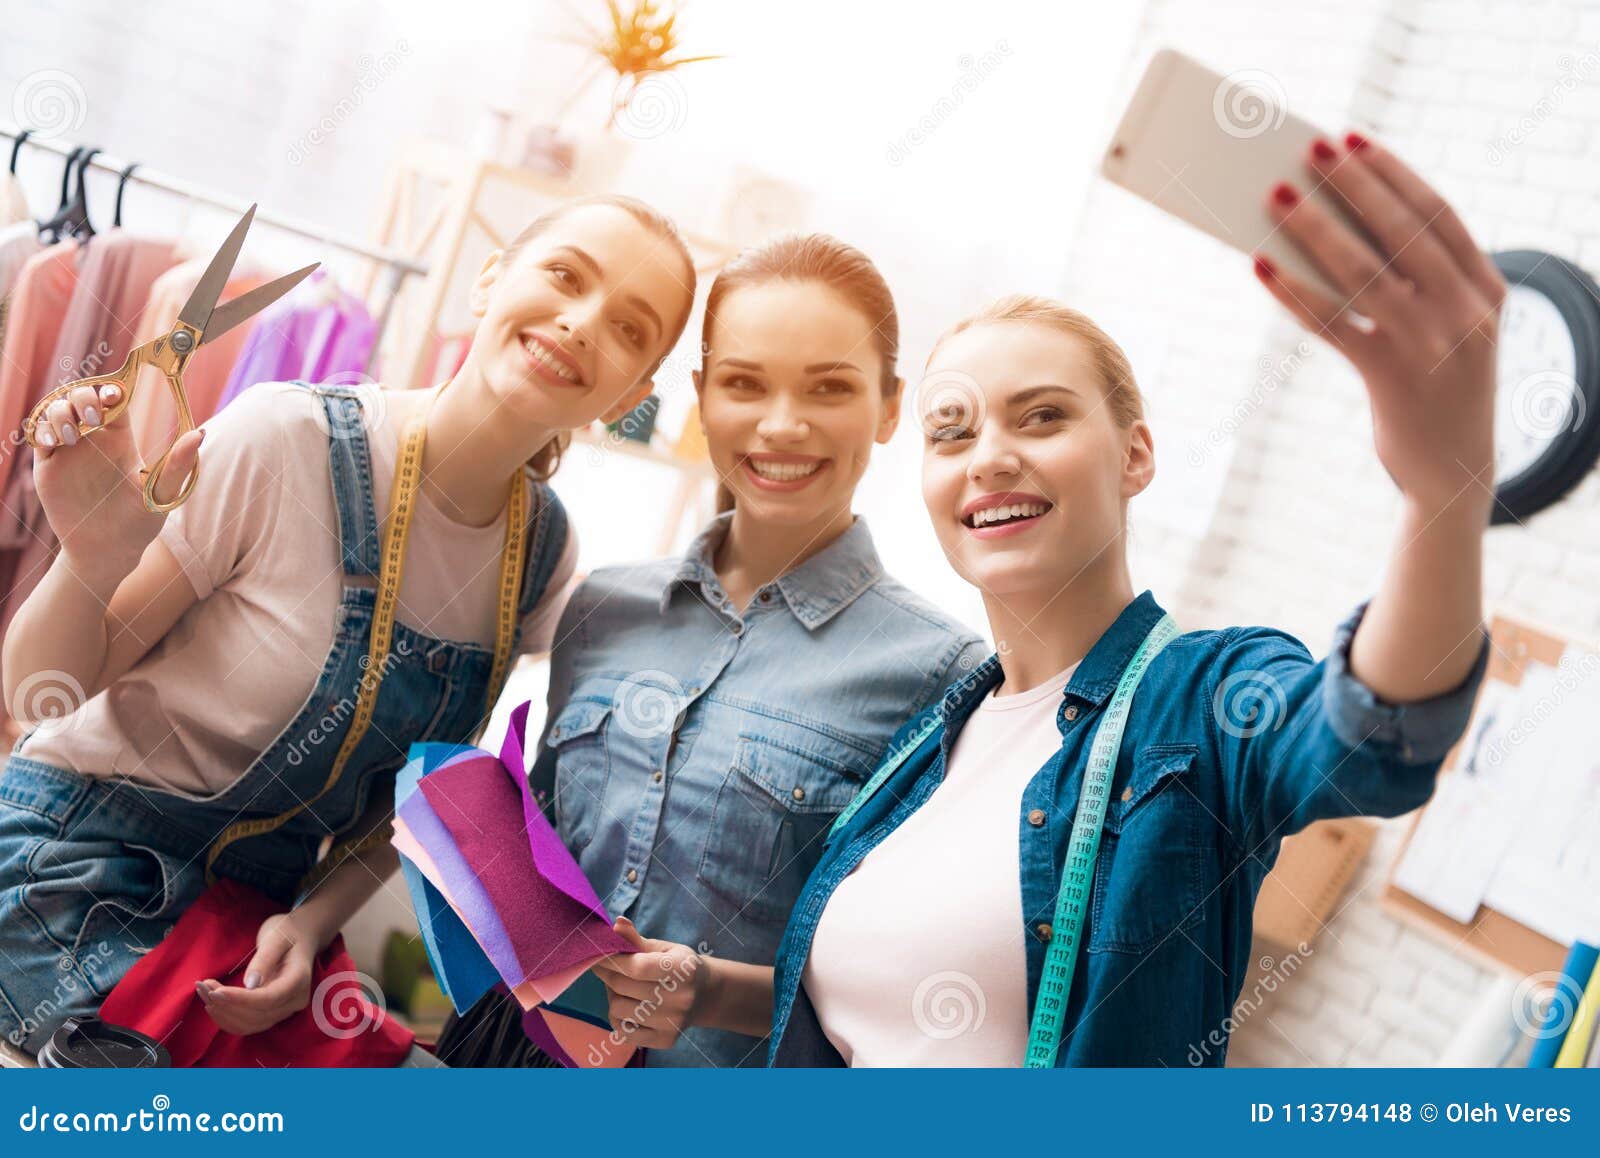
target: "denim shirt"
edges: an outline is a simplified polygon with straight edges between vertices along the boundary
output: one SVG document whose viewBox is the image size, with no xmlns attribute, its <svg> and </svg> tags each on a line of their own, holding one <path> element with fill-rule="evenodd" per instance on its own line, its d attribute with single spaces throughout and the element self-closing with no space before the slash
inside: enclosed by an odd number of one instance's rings
<svg viewBox="0 0 1600 1158">
<path fill-rule="evenodd" d="M 1245 627 L 1187 633 L 1173 640 L 1150 666 L 1132 702 L 1113 782 L 1056 1065 L 1223 1065 L 1228 1018 L 1250 968 L 1253 904 L 1284 838 L 1319 819 L 1355 815 L 1398 816 L 1426 802 L 1445 753 L 1464 730 L 1487 659 L 1487 639 L 1464 685 L 1437 698 L 1396 707 L 1381 702 L 1349 672 L 1348 649 L 1364 607 L 1339 628 L 1330 656 L 1315 664 L 1300 642 L 1274 629 Z M 895 736 L 895 749 L 923 723 L 942 714 L 942 724 L 827 843 L 790 919 L 776 964 L 774 1021 L 768 1061 L 776 1065 L 840 1065 L 843 1060 L 827 1039 L 801 982 L 814 933 L 832 892 L 863 858 L 935 792 L 963 722 L 1004 676 L 993 656 Z M 1033 1008 L 1052 928 L 1056 897 L 1092 737 L 1126 664 L 1163 612 L 1148 591 L 1129 604 L 1072 674 L 1057 713 L 1061 749 L 1031 778 L 1022 796 L 1017 823 L 1028 1007 Z M 930 959 L 930 976 L 949 966 Z"/>
<path fill-rule="evenodd" d="M 784 576 L 758 590 L 742 613 L 735 610 L 717 579 L 711 559 L 731 516 L 714 521 L 682 558 L 598 570 L 577 590 L 563 616 L 552 661 L 547 724 L 531 774 L 532 787 L 553 809 L 557 828 L 613 916 L 627 915 L 646 937 L 667 939 L 736 961 L 771 964 L 792 906 L 821 850 L 821 837 L 863 782 L 906 717 L 981 663 L 988 650 L 975 634 L 885 575 L 863 520 Z M 647 1065 L 762 1065 L 764 1040 L 716 1030 L 690 1029 L 671 1050 L 650 1050 Z"/>
</svg>

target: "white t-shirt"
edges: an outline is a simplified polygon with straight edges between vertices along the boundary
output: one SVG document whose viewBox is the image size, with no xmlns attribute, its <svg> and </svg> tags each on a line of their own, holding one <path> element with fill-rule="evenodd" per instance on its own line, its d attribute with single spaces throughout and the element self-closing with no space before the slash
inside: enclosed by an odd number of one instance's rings
<svg viewBox="0 0 1600 1158">
<path fill-rule="evenodd" d="M 190 498 L 168 516 L 159 536 L 178 561 L 198 600 L 129 670 L 69 716 L 40 729 L 25 746 L 23 755 L 95 777 L 123 776 L 174 792 L 201 795 L 224 791 L 274 740 L 312 692 L 334 638 L 344 580 L 337 509 L 330 472 L 326 415 L 318 395 L 295 385 L 267 382 L 253 385 L 207 422 L 198 480 Z M 419 491 L 398 600 L 397 619 L 426 635 L 493 649 L 506 514 L 483 528 L 462 524 L 440 509 L 424 486 Z M 386 519 L 399 443 L 406 419 L 430 392 L 383 390 L 372 410 L 368 436 L 377 518 Z M 575 573 L 577 535 L 569 533 L 564 553 L 539 603 L 524 618 L 520 653 L 549 649 Z"/>
<path fill-rule="evenodd" d="M 1061 746 L 1056 714 L 1076 663 L 1038 687 L 1014 695 L 988 697 L 970 716 L 954 745 L 944 781 L 923 804 L 861 862 L 832 895 L 818 925 L 802 980 L 825 1033 L 849 1066 L 1020 1066 L 1024 1060 L 1029 1026 L 1020 871 L 1020 802 L 1027 783 Z"/>
</svg>

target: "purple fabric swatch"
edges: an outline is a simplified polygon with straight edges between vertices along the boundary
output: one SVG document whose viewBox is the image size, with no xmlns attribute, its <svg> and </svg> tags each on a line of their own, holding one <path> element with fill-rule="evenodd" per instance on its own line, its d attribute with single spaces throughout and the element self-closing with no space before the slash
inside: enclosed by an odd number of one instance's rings
<svg viewBox="0 0 1600 1158">
<path fill-rule="evenodd" d="M 612 930 L 606 920 L 536 869 L 514 778 L 497 758 L 487 756 L 439 768 L 421 780 L 419 787 L 471 870 L 480 881 L 501 918 L 521 964 L 524 977 L 541 977 L 573 966 L 599 955 L 634 951 L 633 946 Z"/>
<path fill-rule="evenodd" d="M 587 908 L 609 927 L 612 919 L 579 866 L 544 813 L 534 802 L 528 782 L 524 745 L 530 702 L 526 701 L 513 710 L 499 758 L 520 792 L 528 837 L 533 857 L 541 873 L 571 898 Z"/>
</svg>

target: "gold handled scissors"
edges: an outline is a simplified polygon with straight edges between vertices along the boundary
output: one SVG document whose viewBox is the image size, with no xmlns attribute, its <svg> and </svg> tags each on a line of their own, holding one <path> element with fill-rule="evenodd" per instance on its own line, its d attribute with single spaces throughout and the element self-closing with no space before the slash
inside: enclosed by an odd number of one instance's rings
<svg viewBox="0 0 1600 1158">
<path fill-rule="evenodd" d="M 88 438 L 108 426 L 130 405 L 142 365 L 153 366 L 165 376 L 175 398 L 178 426 L 173 441 L 154 463 L 142 468 L 144 506 L 151 512 L 168 512 L 185 502 L 198 476 L 198 462 L 176 496 L 168 502 L 158 502 L 154 491 L 177 438 L 195 426 L 181 378 L 188 360 L 201 345 L 222 335 L 277 300 L 318 267 L 317 262 L 256 288 L 218 307 L 217 303 L 236 262 L 257 207 L 253 204 L 233 229 L 208 266 L 179 315 L 173 330 L 131 350 L 121 368 L 110 373 L 66 382 L 47 393 L 32 410 L 22 426 L 27 444 L 37 447 L 36 430 L 49 406 L 85 386 L 94 389 L 113 384 L 120 388 L 121 398 L 105 412 L 100 425 L 82 428 L 81 435 Z"/>
</svg>

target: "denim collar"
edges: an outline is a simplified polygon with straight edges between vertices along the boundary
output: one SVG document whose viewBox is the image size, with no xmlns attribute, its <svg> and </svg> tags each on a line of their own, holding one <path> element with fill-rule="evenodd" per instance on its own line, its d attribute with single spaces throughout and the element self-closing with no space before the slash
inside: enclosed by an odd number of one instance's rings
<svg viewBox="0 0 1600 1158">
<path fill-rule="evenodd" d="M 865 520 L 857 515 L 850 528 L 823 549 L 780 577 L 775 584 L 798 621 L 810 631 L 826 623 L 885 575 Z M 718 515 L 691 544 L 675 569 L 665 572 L 659 593 L 659 607 L 664 614 L 674 592 L 680 585 L 702 583 L 720 591 L 712 557 L 731 526 L 732 511 Z"/>
<path fill-rule="evenodd" d="M 1124 671 L 1148 633 L 1166 613 L 1147 589 L 1126 606 L 1113 623 L 1101 636 L 1075 670 L 1064 691 L 1064 696 L 1073 696 L 1099 708 L 1114 691 Z M 947 726 L 963 722 L 989 692 L 1003 682 L 1004 674 L 998 655 L 993 655 L 945 691 L 941 714 Z"/>
</svg>

